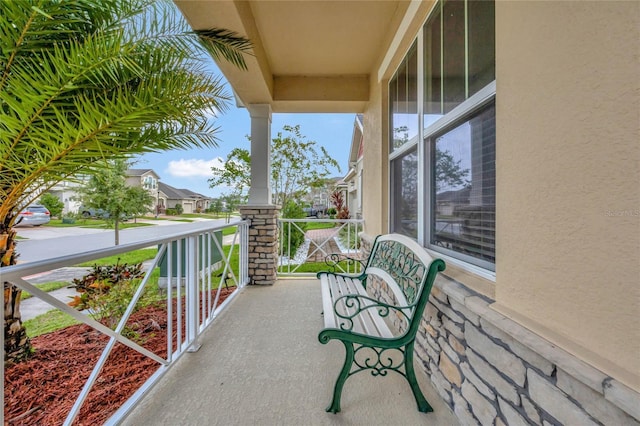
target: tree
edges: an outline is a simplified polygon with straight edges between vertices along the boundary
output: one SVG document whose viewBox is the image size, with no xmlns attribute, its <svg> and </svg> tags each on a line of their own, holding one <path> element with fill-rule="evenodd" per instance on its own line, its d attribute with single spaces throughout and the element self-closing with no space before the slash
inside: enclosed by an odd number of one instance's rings
<svg viewBox="0 0 640 426">
<path fill-rule="evenodd" d="M 456 187 L 462 186 L 466 187 L 470 184 L 467 178 L 469 173 L 469 169 L 462 169 L 461 164 L 462 160 L 455 160 L 454 156 L 447 150 L 441 150 L 435 143 L 435 181 L 436 191 L 438 192 L 445 188 Z M 409 129 L 406 125 L 394 128 L 393 141 L 394 148 L 398 148 L 409 142 Z M 417 182 L 417 174 L 414 179 L 403 179 L 403 181 L 408 181 Z"/>
<path fill-rule="evenodd" d="M 48 209 L 51 215 L 51 216 L 60 217 L 64 208 L 64 204 L 59 198 L 52 194 L 47 192 L 43 194 L 40 198 L 40 203 Z"/>
<path fill-rule="evenodd" d="M 446 188 L 455 188 L 461 186 L 465 187 L 469 185 L 467 178 L 470 170 L 461 168 L 461 160 L 456 161 L 453 156 L 449 151 L 442 151 L 436 147 L 435 183 L 437 192 L 438 192 Z"/>
<path fill-rule="evenodd" d="M 336 210 L 336 219 L 350 219 L 350 214 L 348 206 L 345 203 L 344 197 L 344 193 L 340 190 L 335 190 L 331 196 L 331 200 Z"/>
<path fill-rule="evenodd" d="M 271 155 L 271 183 L 275 203 L 286 207 L 288 200 L 300 198 L 312 188 L 323 184 L 333 168 L 340 170 L 338 162 L 329 155 L 325 148 L 320 146 L 318 151 L 316 141 L 309 141 L 301 134 L 299 125 L 294 126 L 284 125 L 283 130 L 272 140 Z M 208 180 L 211 188 L 221 185 L 233 187 L 244 196 L 250 185 L 250 163 L 251 157 L 248 150 L 241 148 L 235 148 L 229 155 L 221 168 L 212 167 L 213 177 Z"/>
<path fill-rule="evenodd" d="M 219 185 L 233 187 L 233 194 L 242 200 L 246 201 L 251 183 L 250 174 L 251 169 L 250 162 L 251 164 L 250 154 L 248 150 L 241 148 L 234 148 L 228 155 L 222 167 L 212 167 L 213 178 L 208 179 L 210 187 L 214 188 Z"/>
<path fill-rule="evenodd" d="M 153 211 L 156 200 L 152 194 L 147 190 L 141 187 L 128 187 L 128 192 L 126 200 L 127 204 L 125 206 L 125 212 L 137 219 L 138 216 L 142 216 Z"/>
<path fill-rule="evenodd" d="M 103 217 L 107 223 L 114 226 L 115 245 L 119 245 L 119 237 L 120 223 L 124 218 L 148 212 L 155 201 L 148 191 L 141 187 L 132 187 L 126 185 L 126 172 L 129 165 L 123 160 L 113 160 L 105 163 L 103 168 L 95 172 L 87 181 L 83 187 L 77 188 L 83 206 L 103 211 Z"/>
<path fill-rule="evenodd" d="M 219 216 L 223 208 L 223 201 L 221 198 L 217 198 L 213 200 L 213 201 L 210 208 L 213 213 L 217 216 Z"/>
<path fill-rule="evenodd" d="M 227 194 L 222 197 L 225 205 L 226 221 L 229 224 L 232 212 L 236 211 L 239 205 L 245 201 L 241 196 L 234 192 L 233 193 Z"/>
<path fill-rule="evenodd" d="M 193 33 L 172 2 L 151 0 L 66 0 L 59 1 L 2 1 L 0 16 L 0 203 L 0 266 L 15 265 L 17 256 L 13 226 L 21 207 L 32 202 L 58 182 L 81 174 L 90 175 L 101 167 L 98 161 L 129 156 L 133 154 L 191 147 L 216 147 L 217 133 L 211 118 L 218 111 L 224 111 L 230 98 L 219 79 L 207 72 L 205 57 L 224 57 L 236 65 L 244 67 L 242 55 L 251 46 L 248 41 L 227 31 L 215 29 Z M 5 281 L 5 360 L 16 362 L 30 354 L 30 343 L 20 319 L 19 304 L 21 289 Z"/>
</svg>

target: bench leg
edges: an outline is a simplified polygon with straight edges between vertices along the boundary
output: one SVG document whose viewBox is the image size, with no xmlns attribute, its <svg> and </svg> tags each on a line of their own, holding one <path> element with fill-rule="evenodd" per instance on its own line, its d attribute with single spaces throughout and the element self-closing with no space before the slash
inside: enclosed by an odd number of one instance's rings
<svg viewBox="0 0 640 426">
<path fill-rule="evenodd" d="M 354 360 L 354 348 L 352 343 L 345 342 L 343 341 L 346 351 L 344 364 L 336 381 L 331 405 L 327 407 L 326 411 L 336 413 L 341 410 L 340 405 L 341 395 L 344 384 L 349 376 L 350 371 Z"/>
<path fill-rule="evenodd" d="M 405 352 L 404 357 L 406 376 L 416 401 L 419 411 L 424 413 L 433 412 L 433 409 L 425 398 L 418 384 L 416 379 L 413 361 L 414 353 L 414 342 L 412 342 L 405 347 Z"/>
</svg>

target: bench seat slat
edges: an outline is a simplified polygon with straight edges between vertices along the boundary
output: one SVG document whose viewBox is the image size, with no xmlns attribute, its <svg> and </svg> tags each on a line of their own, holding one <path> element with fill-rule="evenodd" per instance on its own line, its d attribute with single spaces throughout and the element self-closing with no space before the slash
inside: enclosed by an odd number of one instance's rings
<svg viewBox="0 0 640 426">
<path fill-rule="evenodd" d="M 329 274 L 323 274 L 321 277 L 321 283 L 323 299 L 323 307 L 325 319 L 325 328 L 340 328 L 340 324 L 347 323 L 344 319 L 339 318 L 335 313 L 334 308 L 335 301 L 340 297 L 350 294 L 355 295 L 368 296 L 364 288 L 358 279 Z M 352 331 L 363 334 L 380 337 L 392 338 L 393 334 L 384 320 L 380 315 L 376 308 L 371 308 L 363 310 L 353 318 L 353 326 Z M 355 313 L 356 307 L 347 308 L 344 304 L 339 304 L 340 313 L 344 315 L 350 315 Z M 359 299 L 363 306 L 369 306 L 376 304 L 370 300 Z"/>
<path fill-rule="evenodd" d="M 333 306 L 331 294 L 330 286 L 328 282 L 329 279 L 327 275 L 321 275 L 321 287 L 323 308 L 325 328 L 336 328 L 336 323 L 335 316 L 333 313 Z"/>
</svg>

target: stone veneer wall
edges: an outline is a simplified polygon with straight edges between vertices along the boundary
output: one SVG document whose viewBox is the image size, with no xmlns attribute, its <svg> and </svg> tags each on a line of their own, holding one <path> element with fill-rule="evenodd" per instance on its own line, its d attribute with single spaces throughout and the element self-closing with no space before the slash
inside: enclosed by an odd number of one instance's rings
<svg viewBox="0 0 640 426">
<path fill-rule="evenodd" d="M 640 425 L 640 395 L 636 392 L 490 308 L 492 300 L 473 291 L 458 282 L 440 274 L 434 286 L 416 340 L 416 358 L 439 394 L 448 404 L 462 423 L 466 425 L 613 425 Z M 372 240 L 365 235 L 361 235 L 365 254 L 370 252 Z M 383 286 L 371 290 L 375 293 L 385 292 Z"/>
<path fill-rule="evenodd" d="M 240 212 L 242 220 L 250 220 L 248 242 L 248 272 L 250 280 L 250 284 L 261 285 L 272 285 L 276 282 L 278 259 L 278 236 L 277 219 L 280 207 L 273 205 L 254 206 L 249 205 L 240 207 Z"/>
</svg>

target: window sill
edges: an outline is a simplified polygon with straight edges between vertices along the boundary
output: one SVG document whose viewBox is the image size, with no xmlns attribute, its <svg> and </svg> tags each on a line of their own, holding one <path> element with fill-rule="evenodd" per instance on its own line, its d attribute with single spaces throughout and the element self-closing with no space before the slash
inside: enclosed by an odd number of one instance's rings
<svg viewBox="0 0 640 426">
<path fill-rule="evenodd" d="M 476 266 L 427 248 L 424 249 L 432 256 L 443 259 L 446 264 L 446 269 L 442 274 L 459 282 L 483 295 L 495 300 L 495 290 L 496 276 L 495 272 Z"/>
</svg>

